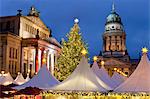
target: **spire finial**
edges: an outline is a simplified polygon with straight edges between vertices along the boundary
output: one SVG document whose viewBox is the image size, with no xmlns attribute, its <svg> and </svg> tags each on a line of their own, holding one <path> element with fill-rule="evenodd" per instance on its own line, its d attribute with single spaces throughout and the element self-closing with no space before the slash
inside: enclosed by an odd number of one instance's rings
<svg viewBox="0 0 150 99">
<path fill-rule="evenodd" d="M 112 12 L 115 12 L 115 7 L 114 0 L 113 0 L 112 7 Z"/>
</svg>

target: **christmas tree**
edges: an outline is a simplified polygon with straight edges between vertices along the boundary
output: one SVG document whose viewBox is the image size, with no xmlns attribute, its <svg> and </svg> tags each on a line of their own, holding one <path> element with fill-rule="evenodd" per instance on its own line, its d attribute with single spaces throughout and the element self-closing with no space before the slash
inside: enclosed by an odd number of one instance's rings
<svg viewBox="0 0 150 99">
<path fill-rule="evenodd" d="M 57 61 L 57 63 L 54 74 L 56 78 L 60 80 L 61 81 L 67 78 L 74 70 L 79 63 L 79 62 L 82 57 L 81 52 L 83 49 L 87 50 L 87 43 L 86 45 L 82 39 L 79 26 L 78 24 L 79 20 L 77 19 L 74 20 L 74 25 L 71 29 L 69 33 L 67 35 L 66 34 L 67 40 L 62 39 L 62 50 L 60 56 Z"/>
</svg>

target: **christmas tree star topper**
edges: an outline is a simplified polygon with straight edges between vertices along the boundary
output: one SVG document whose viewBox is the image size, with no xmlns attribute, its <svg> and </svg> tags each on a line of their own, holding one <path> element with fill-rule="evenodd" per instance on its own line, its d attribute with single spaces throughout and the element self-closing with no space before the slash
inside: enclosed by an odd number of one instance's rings
<svg viewBox="0 0 150 99">
<path fill-rule="evenodd" d="M 79 23 L 79 19 L 76 18 L 74 21 L 74 23 L 77 23 L 75 24 Z"/>
<path fill-rule="evenodd" d="M 99 60 L 98 59 L 97 56 L 94 56 L 93 59 L 95 61 Z"/>
<path fill-rule="evenodd" d="M 87 53 L 87 52 L 84 48 L 81 52 L 83 56 L 84 54 L 84 57 Z"/>
<path fill-rule="evenodd" d="M 149 50 L 145 47 L 143 48 L 142 49 L 142 53 L 147 53 L 148 51 Z"/>
</svg>

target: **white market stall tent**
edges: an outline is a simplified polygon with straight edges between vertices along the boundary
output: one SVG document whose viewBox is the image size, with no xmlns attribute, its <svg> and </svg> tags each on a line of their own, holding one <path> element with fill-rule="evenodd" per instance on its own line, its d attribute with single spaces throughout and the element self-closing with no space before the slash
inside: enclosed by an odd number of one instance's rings
<svg viewBox="0 0 150 99">
<path fill-rule="evenodd" d="M 0 85 L 1 85 L 4 78 L 4 75 L 2 74 L 0 74 Z"/>
<path fill-rule="evenodd" d="M 140 62 L 135 70 L 127 80 L 114 90 L 116 92 L 143 92 L 150 93 L 150 67 L 149 60 L 147 56 L 147 53 L 143 53 L 143 57 L 142 55 Z"/>
<path fill-rule="evenodd" d="M 22 73 L 18 73 L 18 74 L 15 80 L 14 80 L 17 85 L 20 85 L 25 83 L 26 81 L 23 76 Z"/>
<path fill-rule="evenodd" d="M 112 75 L 111 80 L 115 83 L 115 87 L 117 87 L 124 82 L 124 81 L 128 78 L 122 75 L 117 72 L 114 72 L 113 77 Z"/>
<path fill-rule="evenodd" d="M 0 84 L 3 85 L 7 85 L 15 83 L 13 78 L 12 77 L 9 72 L 5 74 L 3 74 L 1 75 L 0 80 Z"/>
<path fill-rule="evenodd" d="M 30 80 L 29 73 L 27 73 L 27 76 L 25 80 L 27 82 Z"/>
<path fill-rule="evenodd" d="M 34 75 L 32 79 L 31 79 L 27 82 L 19 86 L 13 87 L 13 89 L 19 89 L 17 90 L 22 89 L 23 89 L 27 87 L 36 87 L 41 89 L 45 89 L 53 86 L 59 83 L 60 82 L 56 79 L 55 78 L 50 72 L 45 65 L 43 66 L 42 66 L 38 73 L 36 74 L 38 75 Z"/>
<path fill-rule="evenodd" d="M 104 67 L 105 66 L 101 66 L 101 67 L 100 69 L 96 61 L 94 61 L 94 62 L 91 69 L 93 70 L 93 71 L 99 78 L 100 79 L 104 82 L 109 86 L 114 89 L 116 87 L 115 82 L 114 83 L 112 79 L 111 81 L 111 78 L 108 74 Z"/>
<path fill-rule="evenodd" d="M 91 69 L 89 64 L 87 58 L 83 57 L 82 58 L 79 64 L 70 76 L 65 80 L 59 84 L 51 88 L 49 88 L 49 90 L 58 91 L 85 91 L 96 92 L 94 91 L 103 92 L 107 92 L 108 90 L 112 90 L 111 87 L 110 87 L 97 77 Z"/>
</svg>

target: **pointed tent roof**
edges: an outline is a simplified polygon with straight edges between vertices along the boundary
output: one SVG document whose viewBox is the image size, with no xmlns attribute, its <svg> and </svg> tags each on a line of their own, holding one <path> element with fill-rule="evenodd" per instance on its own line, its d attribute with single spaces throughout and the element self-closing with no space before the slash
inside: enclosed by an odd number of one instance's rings
<svg viewBox="0 0 150 99">
<path fill-rule="evenodd" d="M 116 92 L 150 92 L 150 75 L 149 77 L 150 73 L 150 66 L 148 58 L 146 53 L 143 53 L 143 57 L 142 55 L 141 60 L 136 69 L 127 80 L 114 90 Z"/>
<path fill-rule="evenodd" d="M 36 87 L 42 89 L 48 88 L 53 86 L 59 83 L 59 81 L 54 78 L 45 65 L 43 66 L 42 67 L 39 71 L 37 75 L 36 75 L 31 79 L 27 82 L 19 86 L 13 87 L 15 89 L 23 89 L 27 87 Z"/>
<path fill-rule="evenodd" d="M 26 82 L 22 74 L 20 73 L 18 73 L 18 75 L 15 80 L 15 83 L 19 85 L 20 85 Z"/>
<path fill-rule="evenodd" d="M 4 77 L 1 73 L 0 78 L 0 84 L 2 84 L 2 82 L 4 78 Z"/>
<path fill-rule="evenodd" d="M 27 83 L 30 79 L 29 74 L 27 74 L 27 76 L 25 80 Z"/>
<path fill-rule="evenodd" d="M 90 68 L 90 65 L 88 63 L 87 58 L 83 57 L 82 58 L 79 64 L 74 71 L 68 78 L 58 85 L 55 86 L 49 89 L 63 91 L 94 91 L 92 92 L 96 91 L 105 92 L 108 90 L 110 90 L 112 89 L 108 86 L 96 76 Z"/>
<path fill-rule="evenodd" d="M 9 72 L 6 74 L 5 75 L 1 80 L 1 84 L 4 85 L 8 85 L 14 83 L 14 79 L 12 77 Z"/>
<path fill-rule="evenodd" d="M 114 72 L 113 77 L 112 75 L 111 80 L 115 82 L 115 89 L 117 87 L 127 79 L 127 78 L 121 75 L 117 72 Z"/>
<path fill-rule="evenodd" d="M 104 67 L 105 66 L 101 66 L 100 70 L 99 67 L 97 63 L 98 62 L 94 62 L 92 68 L 91 68 L 93 71 L 99 78 L 100 79 L 104 82 L 109 86 L 112 88 L 115 88 L 115 84 L 111 79 L 111 78 L 108 74 Z"/>
</svg>

